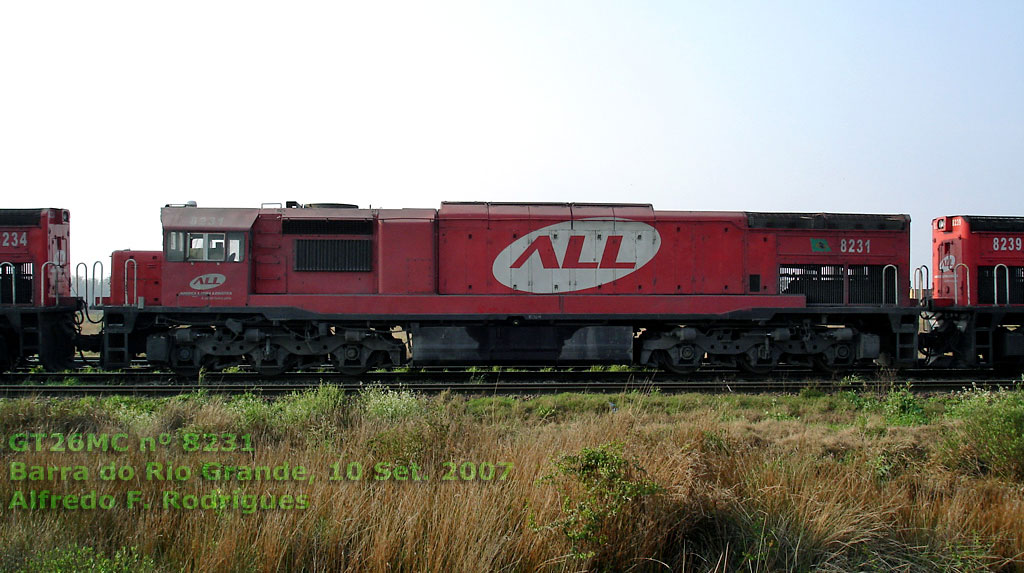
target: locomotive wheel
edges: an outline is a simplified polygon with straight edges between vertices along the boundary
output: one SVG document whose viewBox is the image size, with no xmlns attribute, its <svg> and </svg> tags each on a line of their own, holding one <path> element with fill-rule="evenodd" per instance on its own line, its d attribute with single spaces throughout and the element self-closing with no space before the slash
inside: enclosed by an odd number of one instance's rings
<svg viewBox="0 0 1024 573">
<path fill-rule="evenodd" d="M 769 374 L 773 368 L 772 364 L 757 363 L 756 360 L 752 360 L 745 355 L 742 355 L 737 358 L 737 367 L 743 372 L 747 374 L 761 376 Z"/>
<path fill-rule="evenodd" d="M 846 370 L 846 365 L 838 365 L 831 361 L 826 356 L 819 354 L 812 357 L 812 366 L 815 371 L 824 374 L 832 376 L 836 375 Z"/>
<path fill-rule="evenodd" d="M 682 375 L 691 374 L 697 371 L 699 364 L 688 363 L 680 364 L 673 361 L 668 351 L 660 350 L 655 352 L 657 355 L 656 360 L 659 366 L 665 370 L 674 374 Z"/>
<path fill-rule="evenodd" d="M 337 371 L 347 376 L 359 376 L 373 369 L 382 367 L 390 363 L 387 353 L 379 350 L 371 352 L 365 364 L 338 364 L 336 367 Z"/>
<path fill-rule="evenodd" d="M 297 357 L 293 355 L 280 346 L 272 346 L 268 352 L 260 354 L 256 357 L 252 355 L 246 355 L 247 362 L 262 376 L 269 377 L 281 376 L 280 375 L 295 368 L 297 364 Z"/>
<path fill-rule="evenodd" d="M 758 348 L 753 348 L 746 352 L 736 357 L 736 363 L 738 368 L 743 372 L 747 374 L 759 376 L 767 375 L 773 370 L 776 365 L 776 360 L 774 356 L 767 361 L 761 360 L 758 356 Z"/>
<path fill-rule="evenodd" d="M 378 352 L 370 352 L 369 356 L 364 358 L 366 349 L 358 344 L 349 344 L 340 349 L 334 356 L 336 370 L 346 376 L 360 376 L 381 363 L 381 360 Z"/>
<path fill-rule="evenodd" d="M 274 361 L 266 360 L 262 361 L 255 367 L 260 376 L 271 377 L 279 376 L 293 369 L 296 364 L 296 360 L 293 355 L 284 353 L 280 350 Z"/>
</svg>

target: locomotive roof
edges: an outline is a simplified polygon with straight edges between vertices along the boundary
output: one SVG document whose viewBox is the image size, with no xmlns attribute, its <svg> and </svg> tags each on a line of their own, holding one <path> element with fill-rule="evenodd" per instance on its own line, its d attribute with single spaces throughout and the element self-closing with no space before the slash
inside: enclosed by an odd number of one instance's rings
<svg viewBox="0 0 1024 573">
<path fill-rule="evenodd" d="M 461 201 L 444 201 L 441 203 L 442 207 L 450 205 L 455 206 L 489 206 L 542 207 L 630 207 L 653 208 L 653 205 L 649 203 L 602 203 L 580 202 L 483 202 Z"/>
<path fill-rule="evenodd" d="M 981 216 L 973 215 L 962 215 L 961 218 L 968 222 L 971 231 L 976 232 L 1024 232 L 1024 217 Z"/>
<path fill-rule="evenodd" d="M 910 216 L 903 214 L 858 214 L 836 213 L 769 213 L 747 212 L 748 228 L 780 229 L 812 229 L 859 230 L 889 230 L 900 231 L 905 230 L 910 221 Z"/>
<path fill-rule="evenodd" d="M 280 214 L 284 220 L 370 220 L 375 218 L 384 219 L 435 219 L 436 211 L 432 209 L 364 209 L 325 207 L 283 208 L 262 209 L 250 208 L 203 208 L 188 206 L 168 206 L 161 209 L 161 222 L 164 230 L 246 231 L 252 228 L 258 216 L 262 214 Z"/>
<path fill-rule="evenodd" d="M 465 219 L 469 220 L 486 219 L 555 219 L 601 217 L 611 215 L 629 218 L 650 219 L 654 217 L 655 212 L 650 204 L 567 203 L 528 203 L 506 202 L 442 202 L 438 215 L 441 219 Z"/>
<path fill-rule="evenodd" d="M 610 203 L 527 203 L 505 202 L 442 202 L 440 209 L 369 209 L 319 207 L 272 209 L 238 208 L 201 208 L 189 206 L 175 206 L 162 208 L 161 219 L 164 228 L 170 230 L 249 230 L 261 213 L 280 213 L 284 219 L 339 219 L 414 218 L 433 219 L 436 215 L 445 218 L 462 218 L 523 216 L 538 217 L 595 217 L 611 211 L 617 216 L 644 218 L 648 217 L 682 215 L 690 217 L 727 218 L 745 217 L 749 228 L 782 229 L 884 230 L 903 231 L 909 226 L 910 216 L 903 214 L 790 213 L 738 212 L 693 212 L 655 211 L 650 204 Z M 964 216 L 976 231 L 990 230 L 1024 231 L 1024 218 Z M 0 225 L 6 212 L 26 210 L 0 211 Z"/>
<path fill-rule="evenodd" d="M 206 230 L 229 231 L 242 231 L 249 230 L 253 225 L 260 210 L 252 208 L 209 208 L 187 207 L 166 207 L 161 210 L 161 224 L 165 230 Z"/>
<path fill-rule="evenodd" d="M 37 226 L 40 224 L 41 216 L 45 209 L 4 209 L 0 211 L 0 226 L 6 227 L 15 226 Z"/>
</svg>

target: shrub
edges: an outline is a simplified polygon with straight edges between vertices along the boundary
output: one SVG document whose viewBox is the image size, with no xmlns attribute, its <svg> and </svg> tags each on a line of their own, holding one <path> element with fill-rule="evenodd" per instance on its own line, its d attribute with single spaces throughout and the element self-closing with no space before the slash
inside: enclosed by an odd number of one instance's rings
<svg viewBox="0 0 1024 573">
<path fill-rule="evenodd" d="M 555 468 L 553 472 L 540 478 L 539 483 L 554 484 L 562 501 L 563 517 L 546 526 L 562 532 L 572 545 L 574 557 L 581 559 L 601 558 L 600 552 L 607 547 L 609 536 L 615 534 L 619 527 L 632 528 L 637 520 L 633 518 L 645 498 L 663 491 L 662 487 L 647 477 L 646 473 L 638 463 L 623 456 L 621 443 L 610 443 L 593 448 L 583 448 L 578 455 L 565 455 L 552 462 Z"/>
<path fill-rule="evenodd" d="M 944 452 L 946 461 L 957 467 L 969 467 L 981 473 L 992 473 L 1005 478 L 1024 481 L 1024 392 L 1001 390 L 997 392 L 973 390 L 960 395 L 958 403 L 951 407 L 949 413 L 950 417 L 962 419 L 962 423 L 953 428 Z"/>
<path fill-rule="evenodd" d="M 423 406 L 414 394 L 407 390 L 396 390 L 377 387 L 372 387 L 360 392 L 360 401 L 368 417 L 388 422 L 392 422 L 407 418 L 422 411 Z"/>
<path fill-rule="evenodd" d="M 891 390 L 884 401 L 884 410 L 887 421 L 891 424 L 904 426 L 925 424 L 929 422 L 927 414 L 915 395 L 911 392 L 909 384 L 902 388 Z"/>
<path fill-rule="evenodd" d="M 152 558 L 138 555 L 134 548 L 123 548 L 117 551 L 113 557 L 109 558 L 89 547 L 73 546 L 61 548 L 54 548 L 31 557 L 21 571 L 25 573 L 44 573 L 69 571 L 95 573 L 131 573 L 151 571 L 155 571 L 155 563 Z"/>
</svg>

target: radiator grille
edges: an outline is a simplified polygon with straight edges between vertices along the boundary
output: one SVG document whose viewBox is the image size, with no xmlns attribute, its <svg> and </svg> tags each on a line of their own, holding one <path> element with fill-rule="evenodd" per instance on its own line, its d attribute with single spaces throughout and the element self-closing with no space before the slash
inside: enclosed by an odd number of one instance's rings
<svg viewBox="0 0 1024 573">
<path fill-rule="evenodd" d="M 327 240 L 301 239 L 295 242 L 295 271 L 364 272 L 372 271 L 372 240 Z"/>
<path fill-rule="evenodd" d="M 894 274 L 896 270 L 892 268 L 886 269 L 879 265 L 852 265 L 848 268 L 850 293 L 849 304 L 895 304 L 896 300 L 898 283 Z"/>
<path fill-rule="evenodd" d="M 984 266 L 979 268 L 978 299 L 978 304 L 1024 304 L 1024 267 L 1015 266 L 1006 268 L 999 267 L 997 272 L 995 266 Z M 1009 272 L 1009 300 L 1007 300 L 1007 272 Z M 996 288 L 998 288 L 999 301 L 994 300 Z"/>
<path fill-rule="evenodd" d="M 12 304 L 12 281 L 17 304 L 31 304 L 33 296 L 33 264 L 29 263 L 17 264 L 13 267 L 6 265 L 0 267 L 0 304 Z"/>
<path fill-rule="evenodd" d="M 779 294 L 805 294 L 808 304 L 844 304 L 844 267 L 840 265 L 781 265 L 779 269 Z"/>
</svg>

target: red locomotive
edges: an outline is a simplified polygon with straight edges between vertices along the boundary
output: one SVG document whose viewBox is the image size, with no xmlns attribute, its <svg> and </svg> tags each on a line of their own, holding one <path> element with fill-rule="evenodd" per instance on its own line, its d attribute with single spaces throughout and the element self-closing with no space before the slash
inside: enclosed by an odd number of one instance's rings
<svg viewBox="0 0 1024 573">
<path fill-rule="evenodd" d="M 149 361 L 186 373 L 245 363 L 267 374 L 297 367 L 329 364 L 349 373 L 406 361 L 421 366 L 493 364 L 546 365 L 613 363 L 656 365 L 683 372 L 711 362 L 764 372 L 781 363 L 841 367 L 882 357 L 905 364 L 916 360 L 916 312 L 903 285 L 909 280 L 909 217 L 901 215 L 658 212 L 648 205 L 445 203 L 438 209 L 361 210 L 350 206 L 317 205 L 264 209 L 210 209 L 173 205 L 163 209 L 164 252 L 115 252 L 110 302 L 104 308 L 106 319 L 104 354 L 107 365 L 118 368 L 143 351 Z"/>
<path fill-rule="evenodd" d="M 68 267 L 69 255 L 69 211 L 60 209 L 0 209 L 0 373 L 25 358 L 36 354 L 46 368 L 56 370 L 70 366 L 74 351 L 74 317 L 79 308 L 79 301 L 71 297 Z"/>
<path fill-rule="evenodd" d="M 952 365 L 993 366 L 1019 370 L 1024 360 L 1024 331 L 1020 327 L 1024 322 L 1024 217 L 947 216 L 935 219 L 932 223 L 933 240 L 934 292 L 932 298 L 935 312 L 929 315 L 929 332 L 922 337 L 922 345 L 932 362 Z"/>
<path fill-rule="evenodd" d="M 103 301 L 104 323 L 101 338 L 67 343 L 55 354 L 64 357 L 73 346 L 100 350 L 106 367 L 122 368 L 139 358 L 187 375 L 241 364 L 268 375 L 295 368 L 329 366 L 350 374 L 399 363 L 420 366 L 633 364 L 686 372 L 704 365 L 723 365 L 760 373 L 785 363 L 834 370 L 874 361 L 901 366 L 917 365 L 922 349 L 931 361 L 969 365 L 1017 364 L 1024 353 L 1018 329 L 1022 289 L 1020 231 L 978 229 L 979 218 L 959 217 L 936 223 L 937 251 L 956 254 L 952 283 L 936 254 L 935 300 L 912 298 L 908 215 L 656 211 L 643 204 L 443 203 L 440 209 L 360 209 L 350 205 L 288 205 L 269 208 L 199 208 L 190 203 L 162 209 L 163 250 L 114 252 L 110 296 Z M 55 299 L 33 299 L 32 308 L 67 305 L 67 291 L 52 277 Z M 51 249 L 34 258 L 36 268 L 66 269 Z M 7 356 L 21 358 L 34 349 L 22 343 L 20 349 L 8 344 Z M 924 313 L 933 328 L 919 336 L 918 323 Z M 980 251 L 971 241 L 986 241 L 999 247 Z M 4 337 L 12 340 L 19 329 L 8 326 Z M 955 220 L 962 232 L 948 234 Z M 966 287 L 968 273 L 977 286 Z"/>
</svg>

